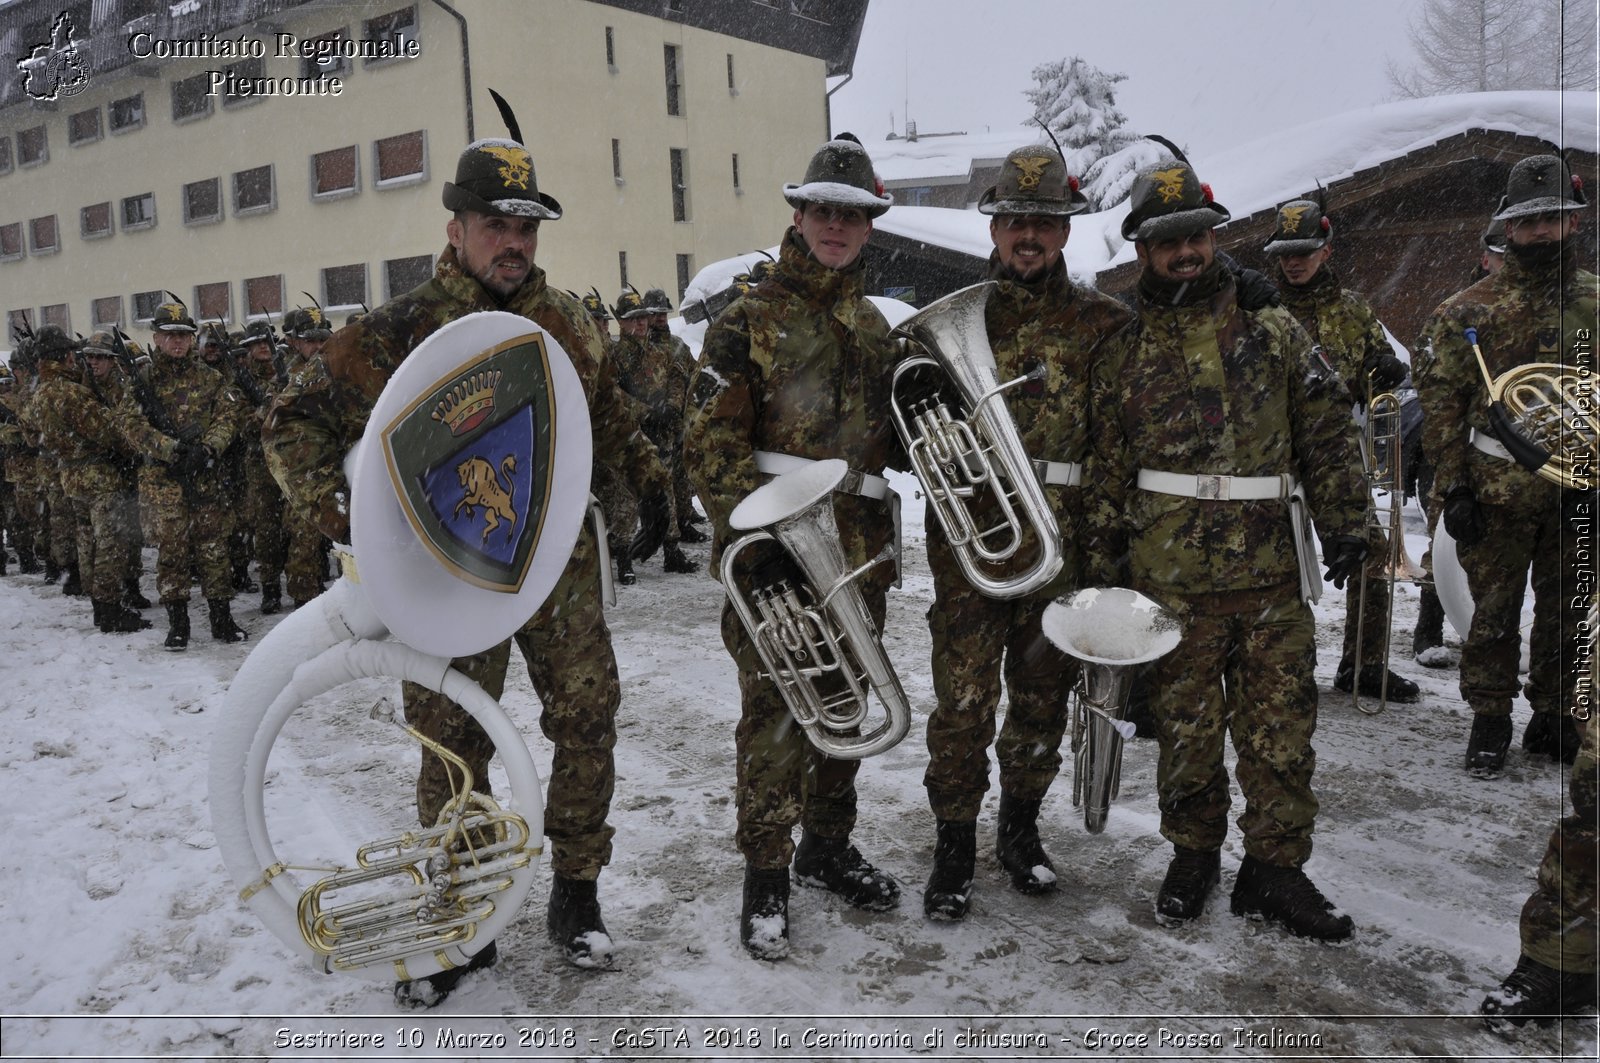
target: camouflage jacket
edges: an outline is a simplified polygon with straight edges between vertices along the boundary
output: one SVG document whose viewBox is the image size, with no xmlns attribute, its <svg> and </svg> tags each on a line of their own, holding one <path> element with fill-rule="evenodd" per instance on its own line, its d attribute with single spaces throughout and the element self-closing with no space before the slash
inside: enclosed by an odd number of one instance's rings
<svg viewBox="0 0 1600 1063">
<path fill-rule="evenodd" d="M 1046 378 L 1007 390 L 1002 396 L 1030 460 L 1081 464 L 1088 448 L 1089 371 L 1099 345 L 1126 326 L 1134 315 L 1123 304 L 1098 292 L 1072 285 L 1062 259 L 1042 278 L 1028 283 L 1003 278 L 992 255 L 990 272 L 999 281 L 985 308 L 986 335 L 996 361 L 998 378 L 1003 384 L 1045 366 Z M 1079 585 L 1081 574 L 1082 490 L 1079 486 L 1047 485 L 1043 490 L 1061 531 L 1062 574 L 1034 597 L 1052 598 Z M 959 571 L 937 519 L 930 516 L 926 523 L 930 565 L 937 571 Z M 979 563 L 987 574 L 998 577 L 1019 575 L 1037 549 L 1030 530 L 1013 559 L 995 567 Z M 997 508 L 990 506 L 979 509 L 979 524 L 992 527 L 1001 518 Z"/>
<path fill-rule="evenodd" d="M 1309 334 L 1313 343 L 1319 345 L 1345 384 L 1354 403 L 1366 402 L 1367 379 L 1364 367 L 1368 356 L 1375 352 L 1390 354 L 1392 350 L 1377 316 L 1363 296 L 1352 290 L 1340 287 L 1337 272 L 1325 262 L 1308 285 L 1294 287 L 1282 274 L 1281 265 L 1275 267 L 1274 280 L 1278 287 L 1283 305 Z"/>
<path fill-rule="evenodd" d="M 72 497 L 90 497 L 101 492 L 120 490 L 127 486 L 122 469 L 135 446 L 126 439 L 123 427 L 108 404 L 104 390 L 85 382 L 83 370 L 63 362 L 40 362 L 40 386 L 33 400 L 32 410 L 48 447 L 55 452 L 61 467 L 62 483 Z M 165 439 L 152 427 L 142 425 L 139 449 L 160 450 Z"/>
<path fill-rule="evenodd" d="M 268 464 L 290 503 L 336 542 L 349 542 L 347 490 L 342 465 L 346 452 L 361 439 L 371 410 L 396 367 L 423 340 L 449 322 L 479 311 L 504 310 L 527 318 L 547 330 L 565 350 L 581 382 L 589 408 L 596 460 L 622 469 L 641 498 L 669 489 L 668 475 L 625 406 L 595 325 L 578 300 L 547 285 L 544 270 L 534 267 L 522 285 L 503 306 L 477 280 L 461 271 L 453 246 L 440 255 L 434 278 L 338 331 L 317 357 L 302 365 L 269 408 L 263 428 L 263 445 Z"/>
<path fill-rule="evenodd" d="M 1107 343 L 1093 372 L 1090 403 L 1092 449 L 1087 478 L 1088 580 L 1116 583 L 1131 576 L 1133 586 L 1161 596 L 1285 590 L 1298 582 L 1298 571 L 1287 504 L 1282 500 L 1211 500 L 1138 489 L 1139 468 L 1182 474 L 1223 474 L 1254 477 L 1292 475 L 1302 484 L 1322 535 L 1360 535 L 1366 501 L 1354 427 L 1340 380 L 1312 353 L 1309 338 L 1288 312 L 1274 306 L 1247 312 L 1236 305 L 1233 278 L 1223 270 L 1211 294 L 1177 305 L 1155 305 L 1141 293 L 1137 321 Z"/>
<path fill-rule="evenodd" d="M 244 404 L 232 382 L 190 355 L 178 359 L 156 352 L 142 378 L 176 434 L 176 438 L 150 431 L 151 425 L 129 386 L 114 412 L 126 440 L 148 458 L 166 462 L 174 456 L 178 439 L 201 443 L 220 456 L 233 440 L 245 411 Z"/>
<path fill-rule="evenodd" d="M 1503 268 L 1440 304 L 1425 329 L 1413 372 L 1424 412 L 1424 449 L 1435 467 L 1435 493 L 1441 497 L 1456 485 L 1473 488 L 1480 500 L 1501 505 L 1525 504 L 1542 499 L 1553 500 L 1560 487 L 1510 461 L 1483 452 L 1469 442 L 1470 428 L 1489 437 L 1488 389 L 1463 330 L 1475 327 L 1487 370 L 1496 379 L 1517 366 L 1530 363 L 1561 363 L 1594 371 L 1600 277 L 1576 267 L 1576 254 L 1570 249 L 1560 271 L 1532 272 L 1513 254 L 1508 254 Z"/>
<path fill-rule="evenodd" d="M 0 393 L 0 450 L 8 456 L 19 456 L 26 452 L 31 452 L 30 444 L 18 414 L 26 396 L 26 386 L 15 382 L 10 389 Z"/>
<path fill-rule="evenodd" d="M 664 339 L 648 335 L 644 337 L 624 336 L 613 345 L 612 352 L 621 388 L 638 403 L 637 409 L 649 435 L 679 434 L 694 367 L 693 359 L 683 342 L 670 335 Z M 652 431 L 658 425 L 662 431 Z"/>
<path fill-rule="evenodd" d="M 889 412 L 889 382 L 895 354 L 886 320 L 864 295 L 861 262 L 836 272 L 815 261 L 793 228 L 786 234 L 776 271 L 752 291 L 729 306 L 708 330 L 691 392 L 684 447 L 684 468 L 714 525 L 713 565 L 731 536 L 727 518 L 738 502 L 769 478 L 757 473 L 753 452 L 770 451 L 811 459 L 841 458 L 859 472 L 880 474 L 888 463 L 903 467 Z M 864 564 L 888 543 L 893 531 L 886 502 L 836 492 L 833 502 L 845 552 L 852 565 Z"/>
</svg>

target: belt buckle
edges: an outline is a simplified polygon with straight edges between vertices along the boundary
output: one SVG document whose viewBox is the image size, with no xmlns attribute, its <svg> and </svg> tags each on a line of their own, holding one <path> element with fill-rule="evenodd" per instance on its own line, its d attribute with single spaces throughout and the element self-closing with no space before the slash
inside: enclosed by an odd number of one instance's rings
<svg viewBox="0 0 1600 1063">
<path fill-rule="evenodd" d="M 1196 498 L 1203 500 L 1229 500 L 1229 485 L 1230 477 L 1225 475 L 1196 474 Z"/>
<path fill-rule="evenodd" d="M 837 491 L 858 496 L 863 493 L 864 479 L 863 473 L 855 469 L 850 469 L 837 487 Z"/>
</svg>

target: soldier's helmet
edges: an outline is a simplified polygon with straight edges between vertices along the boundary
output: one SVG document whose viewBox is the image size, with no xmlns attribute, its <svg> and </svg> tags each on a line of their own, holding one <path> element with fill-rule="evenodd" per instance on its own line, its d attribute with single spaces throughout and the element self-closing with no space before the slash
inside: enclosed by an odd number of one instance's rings
<svg viewBox="0 0 1600 1063">
<path fill-rule="evenodd" d="M 490 138 L 474 141 L 459 155 L 454 181 L 445 183 L 443 190 L 443 205 L 452 212 L 464 210 L 490 215 L 555 220 L 562 216 L 562 209 L 558 201 L 538 189 L 533 159 L 527 149 L 515 140 Z"/>
<path fill-rule="evenodd" d="M 359 311 L 348 314 L 344 323 L 346 327 L 355 323 L 361 320 L 366 316 L 365 312 Z"/>
<path fill-rule="evenodd" d="M 614 305 L 613 310 L 618 320 L 626 320 L 649 316 L 653 311 L 645 305 L 644 298 L 637 292 L 630 289 L 622 292 Z"/>
<path fill-rule="evenodd" d="M 865 149 L 853 134 L 842 133 L 820 147 L 809 162 L 802 183 L 783 185 L 783 193 L 787 202 L 797 210 L 810 203 L 859 208 L 870 218 L 879 217 L 893 204 L 893 197 L 885 192 Z"/>
<path fill-rule="evenodd" d="M 1506 253 L 1506 240 L 1504 222 L 1492 219 L 1480 237 L 1480 244 L 1483 249 L 1491 253 L 1502 255 Z"/>
<path fill-rule="evenodd" d="M 1578 210 L 1586 205 L 1581 179 L 1571 173 L 1565 162 L 1558 155 L 1533 155 L 1513 165 L 1508 178 L 1506 190 L 1497 207 L 1493 220 L 1500 221 L 1531 215 Z"/>
<path fill-rule="evenodd" d="M 986 215 L 1039 215 L 1066 217 L 1088 210 L 1088 199 L 1080 192 L 1078 179 L 1069 174 L 1062 156 L 1052 148 L 1041 145 L 1032 145 L 1013 150 L 1003 162 L 997 183 L 981 195 L 977 210 Z"/>
<path fill-rule="evenodd" d="M 1286 203 L 1278 208 L 1275 230 L 1263 250 L 1267 255 L 1305 255 L 1324 247 L 1331 238 L 1332 225 L 1317 202 L 1307 199 L 1298 199 Z"/>
<path fill-rule="evenodd" d="M 275 338 L 270 323 L 266 321 L 257 321 L 249 324 L 244 331 L 239 344 L 247 350 L 256 343 L 267 343 L 269 347 L 274 345 Z"/>
<path fill-rule="evenodd" d="M 160 304 L 154 311 L 151 321 L 151 330 L 158 332 L 181 332 L 196 333 L 198 329 L 186 306 L 181 303 L 174 302 Z"/>
<path fill-rule="evenodd" d="M 81 346 L 82 353 L 88 357 L 114 357 L 116 353 L 116 340 L 110 332 L 105 330 L 101 330 L 93 333 Z"/>
<path fill-rule="evenodd" d="M 1136 177 L 1130 195 L 1131 210 L 1120 227 L 1124 239 L 1148 241 L 1164 239 L 1218 226 L 1230 220 L 1231 214 L 1213 199 L 1210 186 L 1202 183 L 1191 166 L 1187 162 L 1171 161 L 1147 170 Z"/>
<path fill-rule="evenodd" d="M 228 340 L 225 326 L 219 322 L 209 322 L 200 330 L 198 344 L 203 355 L 207 355 L 214 351 L 219 358 L 228 348 Z"/>
<path fill-rule="evenodd" d="M 67 359 L 78 350 L 78 342 L 59 326 L 48 323 L 37 330 L 35 338 L 35 352 L 40 359 L 58 361 Z"/>
<path fill-rule="evenodd" d="M 592 318 L 598 323 L 603 323 L 610 320 L 610 315 L 603 300 L 597 292 L 592 292 L 581 296 L 582 305 Z"/>
<path fill-rule="evenodd" d="M 643 300 L 643 305 L 649 314 L 670 314 L 672 310 L 671 302 L 663 289 L 657 288 L 651 288 L 644 293 Z"/>
<path fill-rule="evenodd" d="M 332 331 L 322 310 L 318 306 L 309 308 L 298 308 L 287 313 L 284 319 L 284 334 L 293 338 L 314 341 L 326 340 L 331 337 Z"/>
</svg>

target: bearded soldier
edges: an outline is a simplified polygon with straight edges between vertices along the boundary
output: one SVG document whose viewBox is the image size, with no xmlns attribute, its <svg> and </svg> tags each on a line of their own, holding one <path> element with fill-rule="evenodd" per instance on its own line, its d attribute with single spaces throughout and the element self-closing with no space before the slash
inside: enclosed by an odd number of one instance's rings
<svg viewBox="0 0 1600 1063">
<path fill-rule="evenodd" d="M 589 404 L 596 457 L 626 471 L 642 497 L 660 496 L 669 488 L 665 471 L 623 404 L 597 328 L 578 300 L 549 286 L 534 260 L 542 221 L 563 216 L 557 200 L 539 191 L 530 154 L 516 139 L 474 141 L 459 157 L 454 180 L 444 185 L 447 242 L 432 279 L 337 333 L 313 365 L 297 375 L 270 410 L 263 434 L 269 461 L 290 502 L 336 542 L 349 542 L 348 491 L 342 472 L 343 455 L 361 438 L 372 407 L 395 369 L 417 344 L 449 322 L 480 311 L 503 310 L 526 317 L 548 331 L 569 355 Z M 600 601 L 597 545 L 586 521 L 565 571 L 545 602 L 514 636 L 542 705 L 540 728 L 555 748 L 545 813 L 553 873 L 546 927 L 571 964 L 589 969 L 610 965 L 613 947 L 601 917 L 596 879 L 610 859 L 613 830 L 606 821 L 614 785 L 615 718 L 620 699 L 619 675 Z M 485 780 L 493 745 L 480 726 L 448 698 L 407 684 L 404 713 L 412 725 L 465 760 L 475 779 Z M 403 1006 L 434 1006 L 448 995 L 467 972 L 494 964 L 497 948 L 491 941 L 465 966 L 396 985 L 395 998 Z M 425 751 L 416 793 L 419 819 L 430 826 L 453 792 L 446 762 Z M 512 639 L 453 664 L 496 698 L 503 690 Z"/>
<path fill-rule="evenodd" d="M 1006 391 L 1005 400 L 1028 456 L 1040 464 L 1046 495 L 1062 534 L 1063 570 L 1050 584 L 1022 598 L 996 599 L 979 592 L 962 572 L 941 524 L 928 522 L 928 557 L 934 576 L 935 602 L 929 613 L 936 706 L 927 723 L 930 760 L 924 780 L 937 824 L 934 869 L 924 894 L 924 911 L 932 919 L 962 919 L 968 912 L 975 863 L 977 815 L 989 783 L 988 745 L 994 740 L 1003 679 L 1010 700 L 996 746 L 1001 788 L 996 853 L 1015 890 L 1033 895 L 1056 890 L 1055 866 L 1041 846 L 1037 821 L 1043 799 L 1058 772 L 1070 690 L 1078 665 L 1043 636 L 1040 620 L 1047 604 L 1082 585 L 1079 540 L 1081 463 L 1087 443 L 1086 413 L 1089 361 L 1095 349 L 1132 317 L 1120 303 L 1070 282 L 1062 252 L 1070 235 L 1070 216 L 1088 208 L 1059 152 L 1035 144 L 1011 152 L 977 209 L 991 216 L 990 274 L 998 283 L 986 306 L 985 327 L 1002 382 L 1045 368 L 1044 379 Z M 1002 565 L 983 565 L 985 575 L 997 581 L 1017 576 L 1037 544 Z M 1003 518 L 993 507 L 975 515 L 980 527 L 994 526 Z"/>
<path fill-rule="evenodd" d="M 822 459 L 844 459 L 856 474 L 831 498 L 848 569 L 856 569 L 878 555 L 893 536 L 886 481 L 879 475 L 897 449 L 888 407 L 893 352 L 884 318 L 864 296 L 861 255 L 875 218 L 891 206 L 864 150 L 854 138 L 844 134 L 817 150 L 800 185 L 785 185 L 784 196 L 794 210 L 777 268 L 766 281 L 727 308 L 708 331 L 691 397 L 685 444 L 685 467 L 714 524 L 713 572 L 732 534 L 728 521 L 734 506 L 772 475 Z M 855 823 L 858 760 L 829 758 L 812 745 L 790 714 L 731 604 L 724 604 L 722 638 L 737 665 L 742 714 L 735 733 L 737 756 L 737 845 L 746 862 L 740 934 L 746 949 L 759 959 L 777 960 L 787 954 L 791 856 L 798 881 L 833 891 L 858 908 L 881 911 L 898 905 L 899 888 L 894 879 L 869 863 L 848 839 Z M 786 553 L 759 555 L 748 578 L 754 586 L 804 585 L 804 578 Z M 890 573 L 880 564 L 855 582 L 877 629 L 882 631 Z M 791 835 L 797 821 L 804 831 L 797 849 Z"/>
<path fill-rule="evenodd" d="M 1157 781 L 1162 833 L 1176 849 L 1156 899 L 1156 920 L 1174 926 L 1198 917 L 1219 875 L 1230 798 L 1223 742 L 1231 734 L 1246 808 L 1240 820 L 1245 853 L 1230 900 L 1233 913 L 1278 922 L 1295 934 L 1327 941 L 1350 937 L 1353 921 L 1333 908 L 1304 872 L 1318 803 L 1311 790 L 1317 705 L 1314 619 L 1306 601 L 1314 585 L 1312 546 L 1294 528 L 1295 506 L 1284 504 L 1303 490 L 1320 527 L 1331 582 L 1342 588 L 1366 560 L 1364 485 L 1344 387 L 1288 312 L 1270 305 L 1248 310 L 1237 300 L 1235 280 L 1217 259 L 1213 227 L 1230 219 L 1187 163 L 1173 162 L 1137 176 L 1122 236 L 1134 242 L 1140 264 L 1136 321 L 1107 346 L 1094 371 L 1091 395 L 1092 455 L 1088 513 L 1090 576 L 1097 582 L 1129 585 L 1168 605 L 1185 625 L 1179 648 L 1153 664 L 1148 677 L 1159 742 Z"/>
<path fill-rule="evenodd" d="M 1453 539 L 1475 606 L 1461 657 L 1459 690 L 1474 714 L 1466 755 L 1466 771 L 1477 778 L 1500 775 L 1512 735 L 1511 707 L 1518 690 L 1522 602 L 1531 571 L 1535 607 L 1526 695 L 1533 712 L 1521 741 L 1525 752 L 1572 764 L 1580 739 L 1570 714 L 1580 660 L 1568 640 L 1585 620 L 1584 607 L 1562 588 L 1577 568 L 1595 514 L 1593 493 L 1559 485 L 1521 466 L 1491 429 L 1484 371 L 1497 378 L 1526 363 L 1559 363 L 1591 370 L 1600 278 L 1578 266 L 1575 236 L 1585 200 L 1579 183 L 1558 156 L 1538 154 L 1515 164 L 1494 219 L 1505 226 L 1505 267 L 1442 303 L 1426 328 L 1415 374 L 1424 409 L 1425 448 L 1433 464 L 1444 524 Z M 1486 369 L 1481 371 L 1467 331 L 1474 328 Z"/>
</svg>

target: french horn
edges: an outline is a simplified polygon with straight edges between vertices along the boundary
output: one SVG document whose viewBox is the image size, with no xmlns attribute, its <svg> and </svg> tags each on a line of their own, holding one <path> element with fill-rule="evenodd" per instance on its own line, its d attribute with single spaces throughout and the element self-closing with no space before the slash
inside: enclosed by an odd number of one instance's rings
<svg viewBox="0 0 1600 1063">
<path fill-rule="evenodd" d="M 855 581 L 874 567 L 893 560 L 892 547 L 853 571 L 847 568 L 832 507 L 832 494 L 850 472 L 846 462 L 828 458 L 785 473 L 753 491 L 736 506 L 728 520 L 732 529 L 749 532 L 727 546 L 722 555 L 721 579 L 731 605 L 749 635 L 767 675 L 774 681 L 787 707 L 817 749 L 836 759 L 862 759 L 892 748 L 909 733 L 911 708 Z M 752 544 L 773 539 L 799 567 L 806 583 L 743 588 L 737 560 Z M 875 695 L 884 709 L 877 723 L 869 726 L 871 695 Z"/>
<path fill-rule="evenodd" d="M 1463 333 L 1473 351 L 1488 392 L 1490 425 L 1495 435 L 1519 465 L 1564 488 L 1592 492 L 1597 484 L 1596 463 L 1600 458 L 1600 428 L 1595 421 L 1593 379 L 1573 367 L 1557 363 L 1536 363 L 1517 366 L 1497 378 L 1491 375 L 1478 342 L 1477 329 L 1467 328 Z"/>
<path fill-rule="evenodd" d="M 1062 569 L 1060 531 L 1038 476 L 1002 397 L 1005 391 L 1043 377 L 1044 368 L 1002 384 L 985 328 L 986 305 L 995 282 L 982 282 L 939 299 L 902 322 L 896 331 L 926 353 L 910 356 L 896 366 L 891 383 L 891 416 L 933 513 L 944 532 L 966 579 L 985 596 L 1006 599 L 1025 596 L 1048 585 Z M 995 577 L 983 568 L 1007 562 L 1018 555 L 1030 528 L 1039 547 L 1022 572 L 1010 577 Z M 978 499 L 991 499 L 1000 519 L 986 528 L 972 504 Z M 916 384 L 920 372 L 932 370 L 936 384 L 932 389 Z M 947 400 L 943 383 L 954 389 L 957 399 L 954 410 Z"/>
</svg>

